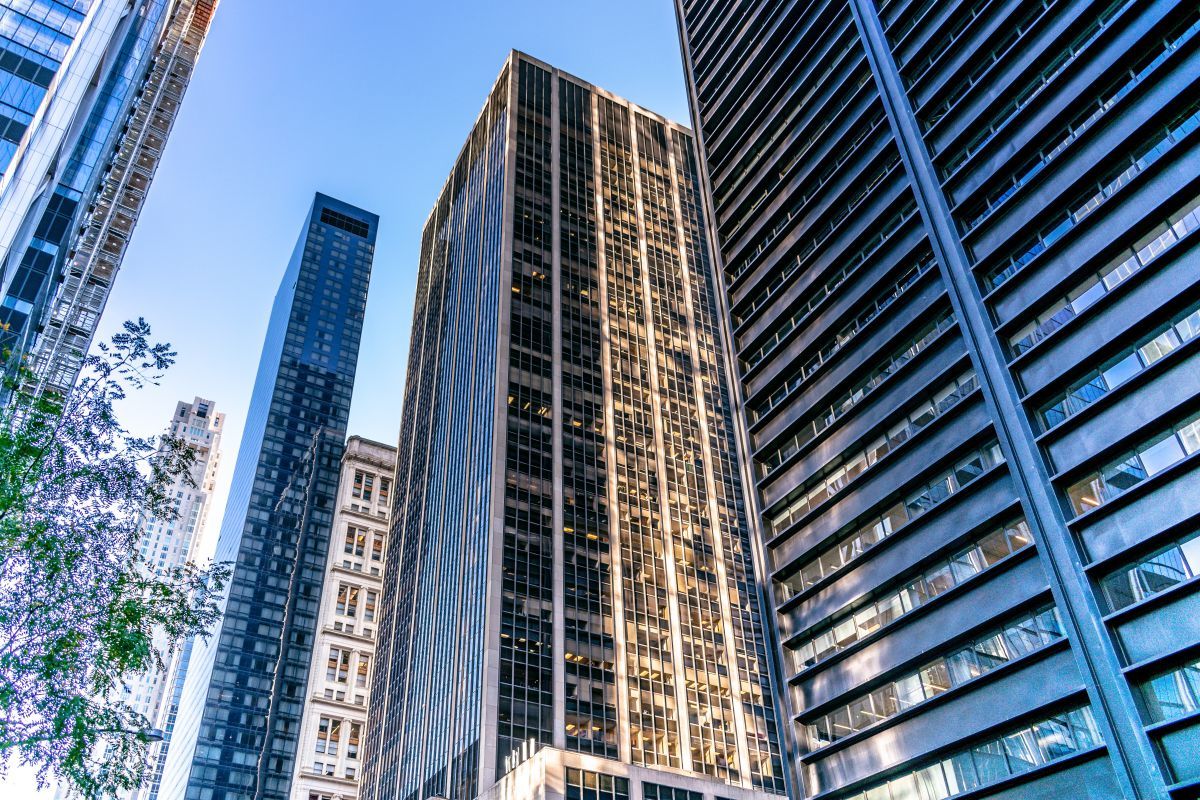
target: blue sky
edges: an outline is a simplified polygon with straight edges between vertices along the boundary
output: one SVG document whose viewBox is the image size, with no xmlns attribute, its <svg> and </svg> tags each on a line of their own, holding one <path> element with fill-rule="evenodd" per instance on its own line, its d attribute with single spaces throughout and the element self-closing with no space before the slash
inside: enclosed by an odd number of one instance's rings
<svg viewBox="0 0 1200 800">
<path fill-rule="evenodd" d="M 421 226 L 510 48 L 520 49 L 666 116 L 687 122 L 687 108 L 673 12 L 670 0 L 546 0 L 422 2 L 386 0 L 225 0 L 220 8 L 108 306 L 101 331 L 109 333 L 125 319 L 144 315 L 160 338 L 175 344 L 180 358 L 161 386 L 139 392 L 124 405 L 121 416 L 138 434 L 159 432 L 178 399 L 206 396 L 228 415 L 220 489 L 228 485 L 273 295 L 315 190 L 322 191 L 380 214 L 381 221 L 349 431 L 393 444 L 397 437 Z"/>
<path fill-rule="evenodd" d="M 180 357 L 161 385 L 138 392 L 121 407 L 122 419 L 139 435 L 159 433 L 178 400 L 205 395 L 228 415 L 216 512 L 222 511 L 272 299 L 314 191 L 322 191 L 380 214 L 381 221 L 349 432 L 393 443 L 397 437 L 421 226 L 510 48 L 517 48 L 686 125 L 687 107 L 671 0 L 253 0 L 223 0 L 103 319 L 101 335 L 111 334 L 124 319 L 145 315 L 158 337 L 174 344 Z M 26 775 L 14 775 L 3 793 L 13 800 L 34 796 Z M 220 526 L 216 513 L 209 520 L 210 533 Z"/>
</svg>

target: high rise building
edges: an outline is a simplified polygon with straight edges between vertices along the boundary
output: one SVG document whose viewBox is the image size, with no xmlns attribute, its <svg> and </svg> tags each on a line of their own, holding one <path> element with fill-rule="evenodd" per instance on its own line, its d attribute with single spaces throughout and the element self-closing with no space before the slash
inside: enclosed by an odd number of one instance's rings
<svg viewBox="0 0 1200 800">
<path fill-rule="evenodd" d="M 211 401 L 197 397 L 191 402 L 180 401 L 166 429 L 166 434 L 185 443 L 197 454 L 188 479 L 181 475 L 167 491 L 175 499 L 177 516 L 174 520 L 149 519 L 144 526 L 139 550 L 148 567 L 161 577 L 189 561 L 198 560 L 197 551 L 200 537 L 205 527 L 220 461 L 219 443 L 224 427 L 224 414 L 217 413 Z M 123 689 L 123 699 L 150 721 L 151 728 L 162 732 L 163 740 L 151 746 L 149 778 L 131 797 L 155 799 L 165 754 L 168 747 L 174 722 L 170 707 L 173 702 L 174 686 L 180 675 L 185 674 L 192 644 L 189 639 L 169 656 L 164 670 L 147 673 Z"/>
<path fill-rule="evenodd" d="M 726 331 L 738 361 L 739 391 L 773 591 L 800 796 L 838 799 L 973 796 L 1131 798 L 1193 797 L 1200 777 L 1199 582 L 1200 451 L 1200 236 L 1200 9 L 1185 1 L 819 0 L 812 2 L 676 0 L 685 64 L 721 263 Z"/>
<path fill-rule="evenodd" d="M 493 797 L 710 800 L 760 797 L 785 790 L 760 596 L 740 477 L 692 137 L 687 129 L 515 51 L 506 64 L 424 227 L 397 470 L 397 496 L 368 726 L 363 797 L 369 800 Z"/>
<path fill-rule="evenodd" d="M 346 443 L 318 616 L 292 791 L 292 800 L 355 800 L 362 769 L 363 744 L 383 580 L 383 569 L 391 508 L 396 451 L 393 447 L 352 435 Z"/>
<path fill-rule="evenodd" d="M 220 629 L 193 647 L 159 797 L 192 800 L 285 800 L 289 797 L 330 538 L 378 219 L 375 215 L 317 193 L 274 301 L 216 552 L 217 561 L 234 562 Z"/>
<path fill-rule="evenodd" d="M 29 357 L 42 386 L 64 391 L 73 385 L 152 179 L 217 4 L 211 0 L 0 0 L 0 241 L 0 348 Z"/>
</svg>

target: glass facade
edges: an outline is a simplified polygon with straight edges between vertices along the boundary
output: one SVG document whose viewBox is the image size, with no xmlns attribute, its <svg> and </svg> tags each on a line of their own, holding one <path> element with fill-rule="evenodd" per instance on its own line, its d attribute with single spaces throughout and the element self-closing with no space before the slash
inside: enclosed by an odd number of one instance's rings
<svg viewBox="0 0 1200 800">
<path fill-rule="evenodd" d="M 22 354 L 38 351 L 32 362 L 43 383 L 63 392 L 72 386 L 138 214 L 217 3 L 212 0 L 141 0 L 124 9 L 109 0 L 23 0 L 0 3 L 0 169 L 13 168 L 0 189 L 0 219 L 4 219 L 2 284 L 0 294 L 0 348 Z M 86 263 L 97 254 L 105 264 Z"/>
<path fill-rule="evenodd" d="M 23 326 L 31 366 L 41 387 L 65 393 L 75 384 L 83 356 L 88 350 L 181 105 L 217 7 L 214 0 L 179 0 L 169 3 L 146 4 L 142 9 L 137 35 L 123 52 L 122 70 L 113 73 L 64 177 L 81 197 L 72 225 L 56 253 L 50 273 L 61 279 L 42 286 L 31 311 L 36 324 Z M 157 18 L 158 29 L 147 24 Z"/>
<path fill-rule="evenodd" d="M 401 587 L 386 596 L 368 736 L 371 745 L 362 797 L 469 800 L 547 752 L 603 758 L 600 772 L 573 769 L 582 790 L 625 794 L 629 768 L 655 774 L 669 794 L 672 774 L 710 780 L 713 790 L 784 793 L 785 779 L 766 636 L 735 435 L 695 150 L 688 131 L 524 55 L 512 54 L 425 228 L 404 410 L 392 539 L 401 550 L 389 559 L 384 583 Z M 432 453 L 447 453 L 448 471 L 428 462 Z"/>
<path fill-rule="evenodd" d="M 707 191 L 705 215 L 716 237 L 723 332 L 736 359 L 743 448 L 750 458 L 787 691 L 790 770 L 800 798 L 941 798 L 984 789 L 1013 796 L 1089 794 L 1093 798 L 1191 796 L 1199 780 L 1200 719 L 1188 712 L 1168 721 L 1144 713 L 1147 682 L 1193 661 L 1200 604 L 1192 538 L 1200 518 L 1200 393 L 1198 204 L 1200 151 L 1200 10 L 1185 1 L 834 0 L 805 3 L 675 0 L 685 70 Z M 1035 738 L 1065 708 L 1091 708 L 1095 736 L 1045 734 L 1064 757 L 995 738 L 1015 718 L 1030 724 L 1017 738 Z M 1010 647 L 1011 623 L 1053 613 L 1055 635 L 1027 653 Z M 950 672 L 959 657 L 974 665 L 962 680 Z"/>
<path fill-rule="evenodd" d="M 216 560 L 235 562 L 219 632 L 195 645 L 163 777 L 162 795 L 190 800 L 230 800 L 253 797 L 287 800 L 291 785 L 325 571 L 372 258 L 377 217 L 318 193 L 274 303 L 216 553 Z M 325 213 L 332 210 L 358 224 L 351 224 Z"/>
</svg>

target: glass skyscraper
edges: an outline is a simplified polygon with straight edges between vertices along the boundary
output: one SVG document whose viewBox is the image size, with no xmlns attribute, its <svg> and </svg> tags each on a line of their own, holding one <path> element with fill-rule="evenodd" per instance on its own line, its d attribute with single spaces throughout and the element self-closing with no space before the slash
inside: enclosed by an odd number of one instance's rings
<svg viewBox="0 0 1200 800">
<path fill-rule="evenodd" d="M 285 800 L 289 797 L 334 511 L 378 220 L 374 214 L 317 193 L 274 302 L 216 552 L 216 560 L 235 563 L 220 627 L 209 639 L 195 642 L 158 797 L 180 800 Z"/>
<path fill-rule="evenodd" d="M 798 796 L 838 800 L 970 797 L 1195 798 L 1200 776 L 1200 454 L 1200 10 L 1193 2 L 1139 0 L 822 0 L 818 1 L 676 0 L 689 88 L 721 263 L 722 303 L 734 355 L 781 646 Z"/>
<path fill-rule="evenodd" d="M 511 54 L 424 227 L 397 471 L 397 493 L 366 741 L 364 800 L 593 797 L 747 800 L 786 789 L 750 527 L 743 508 L 742 486 L 694 147 L 688 130 L 518 52 Z"/>
<path fill-rule="evenodd" d="M 0 348 L 21 355 L 40 350 L 31 361 L 43 386 L 65 391 L 73 384 L 147 192 L 217 4 L 212 0 L 0 0 L 0 241 Z"/>
</svg>

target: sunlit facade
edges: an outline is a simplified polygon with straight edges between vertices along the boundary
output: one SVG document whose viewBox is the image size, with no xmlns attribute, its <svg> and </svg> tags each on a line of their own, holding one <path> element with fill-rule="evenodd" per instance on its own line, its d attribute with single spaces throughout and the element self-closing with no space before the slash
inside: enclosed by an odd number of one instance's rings
<svg viewBox="0 0 1200 800">
<path fill-rule="evenodd" d="M 318 192 L 305 218 L 301 233 L 275 296 L 216 549 L 215 560 L 234 564 L 218 628 L 193 645 L 159 793 L 164 800 L 289 800 L 293 777 L 329 548 L 378 222 L 376 215 Z"/>
<path fill-rule="evenodd" d="M 838 800 L 962 797 L 1195 798 L 1200 778 L 1200 714 L 1195 643 L 1200 640 L 1200 349 L 1200 9 L 1188 2 L 845 0 L 798 2 L 676 1 L 711 223 L 719 246 L 725 331 L 738 363 L 738 393 L 772 587 L 797 797 Z"/>
<path fill-rule="evenodd" d="M 78 378 L 83 356 L 87 353 L 165 149 L 215 13 L 217 0 L 174 0 L 164 16 L 162 32 L 153 43 L 152 56 L 130 66 L 143 68 L 144 74 L 133 97 L 119 135 L 100 151 L 98 164 L 105 166 L 89 189 L 90 202 L 75 215 L 76 228 L 63 255 L 51 272 L 61 277 L 40 295 L 46 304 L 36 312 L 37 328 L 27 332 L 28 362 L 41 389 L 68 392 Z"/>
<path fill-rule="evenodd" d="M 65 391 L 73 384 L 146 195 L 216 7 L 214 0 L 0 0 L 0 229 L 0 350 L 31 357 L 42 386 Z"/>
<path fill-rule="evenodd" d="M 398 461 L 396 509 L 369 722 L 364 799 L 469 800 L 477 796 L 562 797 L 568 772 L 583 785 L 626 786 L 626 797 L 747 798 L 786 790 L 750 528 L 745 512 L 694 149 L 689 130 L 516 52 L 506 65 L 424 229 Z"/>
<path fill-rule="evenodd" d="M 199 551 L 208 516 L 221 459 L 220 441 L 224 428 L 224 414 L 216 412 L 212 401 L 197 397 L 191 402 L 179 401 L 165 433 L 186 443 L 196 455 L 190 475 L 178 477 L 166 492 L 174 499 L 177 517 L 172 520 L 149 519 L 144 525 L 139 551 L 147 566 L 161 577 L 189 561 L 200 562 L 204 560 Z M 170 653 L 163 670 L 146 673 L 123 690 L 122 701 L 128 703 L 147 719 L 151 728 L 162 733 L 162 741 L 151 745 L 149 777 L 138 789 L 125 795 L 136 800 L 156 800 L 162 770 L 173 729 L 177 686 L 186 674 L 192 643 L 189 639 L 175 651 Z"/>
<path fill-rule="evenodd" d="M 293 800 L 356 800 L 363 760 L 363 736 L 370 699 L 370 677 L 373 669 L 392 496 L 396 451 L 393 447 L 351 435 L 343 455 L 339 485 L 313 650 L 291 794 Z"/>
</svg>

